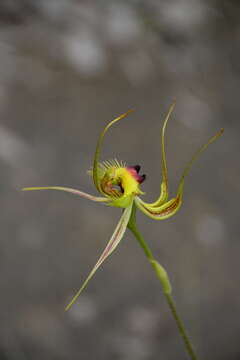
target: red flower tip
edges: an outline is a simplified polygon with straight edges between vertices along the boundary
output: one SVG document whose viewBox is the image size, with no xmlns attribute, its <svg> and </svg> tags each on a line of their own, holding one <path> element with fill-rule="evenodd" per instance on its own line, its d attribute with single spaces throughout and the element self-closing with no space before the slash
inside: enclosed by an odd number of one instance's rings
<svg viewBox="0 0 240 360">
<path fill-rule="evenodd" d="M 126 168 L 129 173 L 134 177 L 136 181 L 140 184 L 146 179 L 146 175 L 144 174 L 145 175 L 140 175 L 138 174 L 140 170 L 140 165 L 134 165 L 136 166 L 131 166 Z"/>
<path fill-rule="evenodd" d="M 135 169 L 138 174 L 141 168 L 141 166 L 139 165 L 134 165 L 136 166 L 131 167 Z"/>
</svg>

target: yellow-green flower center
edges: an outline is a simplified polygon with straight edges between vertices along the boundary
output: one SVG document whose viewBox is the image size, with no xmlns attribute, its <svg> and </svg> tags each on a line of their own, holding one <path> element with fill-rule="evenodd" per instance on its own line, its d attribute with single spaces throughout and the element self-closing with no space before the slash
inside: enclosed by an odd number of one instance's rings
<svg viewBox="0 0 240 360">
<path fill-rule="evenodd" d="M 112 199 L 111 205 L 122 207 L 127 207 L 134 196 L 141 194 L 140 185 L 145 179 L 145 175 L 141 176 L 138 173 L 140 166 L 130 167 L 123 166 L 117 162 L 106 162 L 101 164 L 99 169 L 100 175 L 100 183 L 101 189 L 104 194 Z"/>
</svg>

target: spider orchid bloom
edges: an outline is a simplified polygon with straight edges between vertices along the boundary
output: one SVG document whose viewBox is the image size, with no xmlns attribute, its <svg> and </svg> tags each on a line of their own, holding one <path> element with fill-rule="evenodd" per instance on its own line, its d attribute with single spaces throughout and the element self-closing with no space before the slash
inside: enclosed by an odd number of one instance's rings
<svg viewBox="0 0 240 360">
<path fill-rule="evenodd" d="M 111 238 L 94 267 L 76 294 L 66 308 L 67 311 L 76 300 L 86 286 L 97 270 L 106 259 L 116 248 L 122 239 L 127 227 L 132 213 L 133 207 L 136 207 L 149 217 L 156 220 L 163 220 L 168 218 L 175 214 L 180 207 L 182 202 L 184 180 L 190 169 L 193 163 L 202 152 L 223 133 L 223 128 L 197 151 L 185 168 L 181 177 L 176 196 L 168 200 L 168 182 L 164 139 L 166 126 L 175 105 L 173 102 L 164 121 L 161 134 L 162 157 L 161 161 L 162 169 L 162 179 L 160 195 L 155 202 L 151 203 L 144 202 L 140 197 L 143 193 L 140 188 L 141 183 L 144 181 L 146 176 L 139 174 L 140 166 L 126 166 L 125 163 L 114 160 L 99 162 L 100 152 L 105 134 L 111 126 L 128 115 L 128 114 L 134 110 L 130 110 L 111 121 L 104 129 L 100 135 L 97 143 L 92 170 L 88 171 L 93 179 L 94 185 L 101 196 L 97 197 L 78 190 L 66 187 L 56 186 L 23 188 L 24 191 L 33 190 L 58 190 L 72 193 L 81 197 L 108 205 L 125 209 L 124 210 L 121 217 Z"/>
</svg>

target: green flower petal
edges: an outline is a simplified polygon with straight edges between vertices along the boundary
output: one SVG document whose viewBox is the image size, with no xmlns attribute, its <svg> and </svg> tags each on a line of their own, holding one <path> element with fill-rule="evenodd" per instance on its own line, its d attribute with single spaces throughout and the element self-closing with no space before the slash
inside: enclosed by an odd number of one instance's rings
<svg viewBox="0 0 240 360">
<path fill-rule="evenodd" d="M 222 129 L 207 141 L 208 142 L 198 149 L 195 153 L 192 158 L 187 164 L 184 170 L 178 187 L 177 196 L 174 198 L 160 205 L 154 204 L 150 204 L 145 202 L 138 197 L 135 198 L 135 203 L 138 208 L 145 214 L 150 217 L 156 220 L 163 220 L 172 216 L 177 212 L 180 207 L 182 203 L 183 190 L 185 177 L 187 176 L 193 164 L 197 159 L 201 153 L 207 149 L 207 147 L 223 134 L 224 129 Z"/>
<path fill-rule="evenodd" d="M 162 180 L 160 193 L 159 197 L 155 202 L 150 205 L 152 206 L 158 206 L 162 205 L 166 200 L 167 202 L 168 194 L 168 185 L 167 168 L 166 161 L 165 142 L 165 130 L 169 119 L 174 109 L 176 102 L 175 100 L 172 105 L 171 105 L 165 118 L 164 123 L 162 128 L 161 137 L 162 157 L 162 162 L 161 160 L 162 166 Z"/>
<path fill-rule="evenodd" d="M 215 142 L 223 133 L 224 131 L 224 129 L 222 128 L 213 136 L 202 146 L 197 150 L 191 159 L 187 164 L 183 172 L 178 189 L 178 195 L 182 197 L 183 191 L 184 182 L 185 178 L 188 174 L 194 162 L 197 160 L 201 153 L 205 151 L 211 143 Z"/>
<path fill-rule="evenodd" d="M 110 240 L 104 250 L 93 269 L 92 270 L 86 279 L 81 287 L 71 301 L 66 307 L 65 310 L 69 310 L 69 309 L 74 303 L 86 286 L 97 270 L 106 259 L 116 248 L 120 242 L 124 234 L 128 224 L 131 214 L 133 202 L 132 204 L 131 202 L 130 206 L 125 209 L 115 230 Z"/>
<path fill-rule="evenodd" d="M 156 207 L 150 205 L 150 204 L 146 203 L 138 197 L 135 198 L 135 203 L 138 208 L 146 215 L 155 220 L 163 220 L 168 218 L 175 214 L 180 207 L 181 205 L 181 198 L 182 197 L 178 196 L 177 197 L 170 200 L 160 206 Z"/>
<path fill-rule="evenodd" d="M 111 121 L 104 129 L 101 133 L 98 140 L 95 152 L 94 160 L 93 165 L 93 180 L 96 187 L 98 191 L 102 193 L 99 177 L 98 170 L 99 172 L 99 160 L 102 144 L 105 134 L 110 127 L 115 123 L 124 118 L 131 112 L 134 110 L 132 109 L 130 109 L 130 110 Z"/>
</svg>

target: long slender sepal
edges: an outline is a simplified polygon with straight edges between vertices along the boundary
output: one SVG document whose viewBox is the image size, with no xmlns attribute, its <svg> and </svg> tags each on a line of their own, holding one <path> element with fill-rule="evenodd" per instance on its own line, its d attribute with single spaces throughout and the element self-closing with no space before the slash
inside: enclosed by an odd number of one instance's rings
<svg viewBox="0 0 240 360">
<path fill-rule="evenodd" d="M 111 121 L 104 129 L 100 135 L 98 140 L 95 152 L 94 160 L 93 165 L 93 179 L 95 186 L 96 187 L 98 191 L 102 193 L 102 190 L 100 184 L 98 170 L 100 153 L 104 137 L 109 128 L 114 124 L 120 120 L 126 117 L 129 113 L 133 111 L 133 109 L 130 109 L 130 110 Z"/>
<path fill-rule="evenodd" d="M 148 203 L 145 202 L 138 197 L 135 198 L 135 203 L 138 208 L 145 214 L 155 220 L 163 220 L 172 216 L 178 211 L 182 203 L 183 190 L 185 177 L 187 176 L 193 164 L 198 158 L 202 152 L 206 150 L 210 144 L 217 140 L 223 133 L 224 129 L 222 129 L 207 141 L 208 142 L 198 149 L 193 156 L 186 166 L 181 177 L 176 197 L 164 203 L 159 206 Z"/>
<path fill-rule="evenodd" d="M 90 200 L 98 202 L 106 202 L 110 201 L 106 198 L 102 197 L 97 197 L 87 193 L 81 191 L 76 189 L 66 187 L 56 186 L 49 186 L 47 187 L 27 187 L 22 189 L 22 191 L 27 191 L 46 190 L 55 190 L 67 192 L 77 195 Z"/>
<path fill-rule="evenodd" d="M 152 202 L 151 206 L 159 206 L 161 205 L 167 200 L 168 196 L 168 184 L 167 167 L 166 160 L 165 141 L 165 132 L 168 121 L 173 111 L 176 104 L 175 100 L 170 107 L 166 116 L 164 122 L 161 133 L 161 142 L 162 158 L 161 162 L 162 172 L 162 179 L 160 195 L 158 199 L 153 203 Z"/>
<path fill-rule="evenodd" d="M 224 130 L 222 127 L 214 136 L 213 136 L 202 146 L 195 152 L 191 159 L 187 164 L 185 168 L 181 177 L 180 184 L 179 182 L 178 194 L 182 197 L 184 181 L 186 176 L 188 175 L 191 168 L 194 162 L 197 160 L 201 153 L 203 153 L 208 147 L 208 146 L 214 142 L 223 134 Z"/>
<path fill-rule="evenodd" d="M 86 279 L 81 287 L 71 301 L 66 307 L 65 310 L 69 310 L 71 306 L 72 306 L 86 286 L 97 270 L 106 259 L 116 248 L 120 242 L 124 234 L 128 224 L 131 215 L 132 209 L 132 203 L 131 202 L 130 206 L 125 209 L 115 230 L 110 240 L 104 250 L 93 269 L 92 270 Z"/>
</svg>

